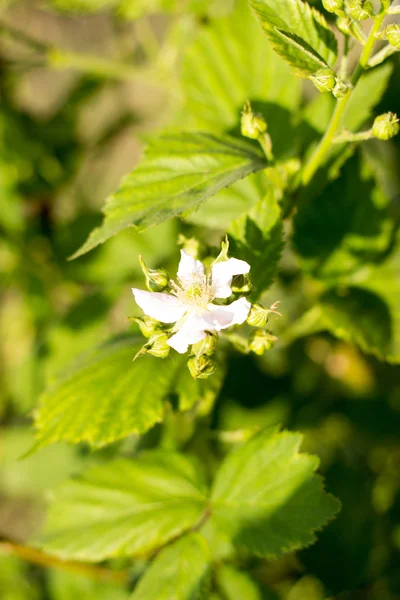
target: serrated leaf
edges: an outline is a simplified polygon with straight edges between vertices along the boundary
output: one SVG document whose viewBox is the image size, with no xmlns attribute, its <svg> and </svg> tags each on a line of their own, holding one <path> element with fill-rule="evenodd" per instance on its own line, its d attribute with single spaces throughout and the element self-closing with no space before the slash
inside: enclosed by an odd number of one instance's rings
<svg viewBox="0 0 400 600">
<path fill-rule="evenodd" d="M 102 225 L 91 233 L 87 241 L 73 256 L 73 259 L 87 252 L 128 227 L 134 227 L 135 231 L 140 231 L 174 217 L 194 210 L 205 200 L 236 181 L 266 166 L 266 159 L 258 146 L 247 141 L 228 136 L 219 137 L 205 133 L 162 134 L 152 141 L 148 147 L 144 158 L 137 168 L 123 180 L 118 190 L 108 199 L 104 208 L 105 217 Z"/>
<path fill-rule="evenodd" d="M 214 20 L 201 28 L 193 43 L 185 50 L 182 69 L 182 85 L 185 104 L 179 115 L 179 123 L 186 122 L 194 128 L 220 132 L 237 128 L 240 120 L 240 113 L 246 101 L 250 100 L 254 110 L 262 112 L 268 123 L 272 139 L 279 145 L 291 146 L 289 132 L 291 114 L 298 108 L 301 98 L 300 81 L 292 74 L 289 66 L 273 51 L 245 2 L 237 2 L 237 6 L 231 16 L 227 18 Z"/>
<path fill-rule="evenodd" d="M 365 352 L 383 359 L 390 355 L 392 340 L 391 316 L 384 301 L 377 295 L 358 288 L 350 288 L 340 294 L 333 291 L 326 293 L 317 304 L 306 313 L 289 329 L 287 339 L 293 339 L 321 331 L 328 331 L 338 338 L 357 345 Z"/>
<path fill-rule="evenodd" d="M 100 561 L 110 557 L 146 555 L 194 526 L 202 516 L 206 505 L 206 488 L 199 465 L 184 456 L 163 451 L 152 451 L 142 455 L 136 460 L 118 460 L 94 468 L 75 480 L 71 480 L 62 485 L 54 494 L 54 498 L 43 533 L 38 543 L 45 551 L 63 558 L 93 562 Z"/>
<path fill-rule="evenodd" d="M 319 195 L 309 198 L 299 209 L 294 220 L 293 242 L 297 251 L 303 259 L 303 267 L 317 277 L 331 279 L 350 274 L 368 262 L 378 261 L 391 244 L 394 224 L 388 213 L 386 205 L 387 200 L 365 164 L 360 164 L 355 157 L 346 166 L 340 178 L 332 183 Z"/>
<path fill-rule="evenodd" d="M 221 529 L 228 533 L 236 546 L 253 554 L 272 557 L 304 547 L 315 541 L 315 531 L 319 530 L 335 515 L 339 508 L 339 502 L 323 490 L 321 479 L 314 474 L 319 462 L 317 457 L 299 453 L 299 448 L 302 438 L 300 434 L 270 430 L 262 432 L 228 455 L 217 473 L 211 496 L 213 518 Z"/>
<path fill-rule="evenodd" d="M 181 365 L 181 360 L 168 358 L 163 360 L 148 356 L 141 357 L 133 363 L 132 359 L 144 342 L 136 337 L 129 337 L 109 341 L 76 359 L 42 396 L 34 418 L 37 431 L 37 446 L 40 447 L 63 440 L 72 443 L 86 442 L 95 447 L 102 446 L 135 433 L 142 434 L 163 418 L 163 399 L 170 393 L 172 383 Z"/>
<path fill-rule="evenodd" d="M 302 0 L 258 0 L 249 0 L 250 6 L 260 21 L 264 31 L 273 44 L 274 48 L 286 61 L 304 74 L 312 74 L 321 68 L 328 66 L 334 67 L 337 56 L 337 43 L 334 35 L 328 26 L 322 14 Z"/>
<path fill-rule="evenodd" d="M 256 298 L 271 285 L 276 274 L 278 263 L 283 247 L 283 229 L 279 204 L 276 200 L 272 189 L 270 189 L 265 196 L 252 207 L 249 212 L 241 217 L 231 225 L 229 233 L 233 240 L 233 252 L 236 257 L 246 261 L 251 265 L 250 275 L 253 286 L 252 297 Z"/>
<path fill-rule="evenodd" d="M 210 574 L 210 555 L 206 540 L 196 533 L 191 533 L 163 549 L 155 559 L 139 582 L 130 600 L 208 600 L 208 585 Z"/>
</svg>

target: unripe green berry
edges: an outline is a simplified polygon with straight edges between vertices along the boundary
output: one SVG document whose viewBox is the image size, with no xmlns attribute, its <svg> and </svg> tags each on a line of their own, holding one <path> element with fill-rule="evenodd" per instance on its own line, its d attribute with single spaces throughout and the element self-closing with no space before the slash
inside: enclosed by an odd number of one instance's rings
<svg viewBox="0 0 400 600">
<path fill-rule="evenodd" d="M 321 93 L 330 92 L 332 91 L 335 85 L 336 81 L 335 75 L 331 68 L 324 68 L 319 70 L 315 73 L 309 77 L 315 86 Z"/>
<path fill-rule="evenodd" d="M 154 334 L 149 340 L 145 347 L 146 352 L 156 357 L 161 358 L 165 358 L 169 355 L 170 347 L 167 343 L 168 339 L 168 335 L 164 332 L 160 332 Z"/>
<path fill-rule="evenodd" d="M 277 338 L 270 333 L 262 329 L 257 329 L 251 334 L 249 342 L 249 347 L 251 351 L 260 356 L 264 354 L 265 351 L 270 350 L 273 346 Z"/>
<path fill-rule="evenodd" d="M 324 7 L 327 12 L 332 13 L 339 15 L 345 14 L 343 12 L 344 4 L 344 0 L 322 0 L 322 3 Z"/>
<path fill-rule="evenodd" d="M 146 265 L 142 257 L 139 255 L 139 259 L 141 267 L 146 279 L 146 286 L 149 291 L 156 292 L 160 292 L 164 290 L 168 285 L 169 281 L 168 273 L 163 269 L 149 269 Z"/>
<path fill-rule="evenodd" d="M 400 129 L 399 120 L 396 114 L 389 112 L 377 117 L 373 124 L 372 131 L 375 138 L 382 140 L 388 140 L 398 134 Z"/>
<path fill-rule="evenodd" d="M 391 46 L 392 46 L 398 50 L 400 50 L 400 24 L 392 24 L 387 27 L 385 31 L 385 36 Z"/>
<path fill-rule="evenodd" d="M 202 355 L 198 357 L 193 357 L 189 359 L 187 365 L 191 374 L 194 379 L 206 379 L 214 373 L 216 369 L 216 363 L 211 359 L 205 355 Z"/>
<path fill-rule="evenodd" d="M 374 9 L 372 3 L 368 0 L 348 0 L 348 13 L 353 19 L 357 21 L 361 21 L 370 18 L 374 15 Z"/>
<path fill-rule="evenodd" d="M 349 85 L 342 81 L 338 79 L 337 78 L 336 83 L 336 84 L 332 91 L 332 95 L 333 94 L 335 98 L 340 99 L 344 97 L 349 91 L 350 88 Z"/>
<path fill-rule="evenodd" d="M 261 114 L 257 113 L 253 113 L 251 109 L 250 103 L 247 103 L 244 108 L 241 117 L 241 132 L 243 136 L 248 138 L 257 140 L 263 134 L 267 131 L 267 124 L 264 118 Z"/>
<path fill-rule="evenodd" d="M 192 345 L 192 352 L 198 357 L 204 355 L 211 356 L 215 351 L 218 340 L 218 334 L 216 333 L 207 332 L 205 338 L 197 343 Z"/>
</svg>

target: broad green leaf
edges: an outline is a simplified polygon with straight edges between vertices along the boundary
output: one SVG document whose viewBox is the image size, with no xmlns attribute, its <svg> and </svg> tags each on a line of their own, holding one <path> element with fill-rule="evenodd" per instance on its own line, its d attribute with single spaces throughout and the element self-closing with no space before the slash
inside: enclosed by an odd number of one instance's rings
<svg viewBox="0 0 400 600">
<path fill-rule="evenodd" d="M 392 343 L 392 334 L 391 317 L 385 302 L 378 296 L 368 291 L 356 288 L 349 288 L 340 295 L 332 290 L 323 296 L 317 305 L 313 307 L 306 313 L 289 329 L 287 339 L 293 339 L 321 331 L 328 331 L 338 338 L 357 345 L 366 353 L 374 354 L 379 358 L 384 359 L 390 355 Z"/>
<path fill-rule="evenodd" d="M 253 285 L 252 296 L 256 298 L 271 285 L 276 273 L 279 260 L 283 246 L 283 229 L 279 206 L 271 188 L 265 196 L 252 207 L 249 212 L 238 219 L 231 227 L 229 232 L 233 240 L 233 252 L 235 256 L 248 262 L 251 266 L 250 276 Z"/>
<path fill-rule="evenodd" d="M 320 278 L 335 278 L 349 274 L 355 271 L 366 263 L 379 260 L 391 243 L 394 224 L 386 208 L 387 199 L 371 174 L 370 170 L 365 163 L 359 164 L 356 158 L 347 164 L 340 178 L 332 183 L 318 196 L 312 197 L 301 206 L 294 220 L 293 242 L 297 251 L 302 256 L 304 268 Z"/>
<path fill-rule="evenodd" d="M 54 9 L 65 12 L 88 13 L 94 13 L 104 11 L 117 5 L 120 0 L 47 0 L 47 3 L 51 5 Z"/>
<path fill-rule="evenodd" d="M 299 447 L 302 439 L 300 434 L 272 430 L 262 432 L 227 456 L 216 476 L 211 497 L 213 518 L 221 529 L 230 535 L 236 546 L 256 555 L 272 557 L 304 547 L 315 541 L 315 531 L 319 530 L 335 515 L 339 508 L 339 502 L 323 490 L 321 478 L 314 474 L 319 462 L 317 457 L 299 453 Z"/>
<path fill-rule="evenodd" d="M 258 0 L 249 0 L 250 6 L 261 23 L 263 30 L 271 41 L 276 51 L 290 64 L 305 74 L 311 74 L 327 66 L 334 67 L 337 56 L 337 43 L 334 35 L 328 26 L 322 14 L 302 0 Z"/>
<path fill-rule="evenodd" d="M 276 597 L 272 593 L 267 596 L 264 589 L 262 590 L 257 582 L 248 574 L 228 565 L 223 565 L 216 569 L 215 577 L 217 586 L 221 593 L 224 600 L 268 600 Z"/>
<path fill-rule="evenodd" d="M 365 72 L 352 93 L 345 112 L 342 123 L 343 127 L 356 132 L 371 116 L 373 109 L 380 101 L 387 87 L 391 75 L 393 71 L 393 66 L 390 62 Z"/>
<path fill-rule="evenodd" d="M 134 171 L 124 179 L 119 189 L 108 199 L 104 208 L 105 217 L 102 225 L 91 233 L 87 241 L 73 256 L 73 259 L 87 252 L 128 227 L 134 227 L 137 232 L 176 216 L 193 211 L 205 200 L 236 181 L 266 166 L 266 160 L 260 148 L 250 142 L 227 136 L 219 137 L 205 133 L 182 133 L 180 134 L 165 134 L 158 137 L 148 146 L 144 159 Z"/>
<path fill-rule="evenodd" d="M 397 242 L 392 253 L 388 255 L 384 261 L 374 267 L 370 265 L 357 275 L 352 278 L 352 283 L 361 287 L 379 296 L 387 305 L 390 315 L 390 348 L 385 358 L 390 362 L 400 363 L 400 304 L 399 300 L 400 296 L 400 237 L 398 233 L 397 238 Z"/>
<path fill-rule="evenodd" d="M 210 555 L 206 540 L 196 533 L 190 533 L 161 551 L 142 577 L 130 600 L 207 600 L 210 574 Z"/>
<path fill-rule="evenodd" d="M 163 418 L 163 399 L 170 393 L 172 384 L 181 365 L 178 358 L 157 359 L 150 356 L 144 356 L 132 363 L 133 358 L 142 345 L 142 340 L 135 336 L 109 341 L 76 359 L 70 366 L 41 397 L 39 407 L 35 415 L 35 423 L 37 431 L 37 446 L 40 447 L 63 440 L 71 443 L 88 442 L 91 446 L 99 447 L 130 435 L 143 433 Z"/>
<path fill-rule="evenodd" d="M 241 111 L 246 101 L 250 100 L 254 110 L 262 112 L 268 123 L 270 134 L 275 143 L 275 156 L 277 152 L 276 146 L 289 148 L 291 144 L 291 115 L 298 107 L 301 99 L 300 82 L 290 71 L 290 67 L 274 52 L 251 13 L 246 3 L 238 2 L 235 10 L 230 17 L 215 20 L 201 28 L 193 43 L 185 50 L 182 71 L 182 85 L 185 104 L 179 114 L 179 123 L 187 122 L 190 127 L 217 132 L 228 131 L 238 127 Z"/>
<path fill-rule="evenodd" d="M 90 600 L 128 600 L 129 596 L 129 592 L 125 590 L 125 586 L 112 582 L 97 580 L 90 577 L 86 574 L 72 573 L 71 572 L 53 569 L 48 571 L 48 584 L 51 600 Z"/>
<path fill-rule="evenodd" d="M 155 451 L 142 454 L 137 460 L 118 460 L 93 468 L 77 479 L 66 482 L 55 492 L 46 523 L 38 545 L 47 552 L 63 558 L 93 562 L 116 556 L 134 556 L 148 554 L 195 525 L 202 516 L 206 506 L 206 488 L 199 465 L 184 456 L 164 451 Z"/>
</svg>

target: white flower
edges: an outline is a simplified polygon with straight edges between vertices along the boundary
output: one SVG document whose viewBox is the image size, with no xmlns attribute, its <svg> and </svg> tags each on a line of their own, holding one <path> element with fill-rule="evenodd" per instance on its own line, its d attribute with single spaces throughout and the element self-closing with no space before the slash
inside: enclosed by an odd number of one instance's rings
<svg viewBox="0 0 400 600">
<path fill-rule="evenodd" d="M 178 352 L 183 354 L 188 351 L 188 346 L 196 343 L 205 338 L 207 331 L 219 331 L 234 325 L 243 323 L 246 319 L 252 305 L 243 297 L 225 306 L 216 305 L 211 302 L 216 298 L 227 299 L 232 293 L 231 286 L 232 278 L 236 275 L 248 274 L 250 266 L 247 262 L 233 258 L 213 264 L 211 277 L 206 277 L 202 263 L 181 250 L 181 259 L 177 273 L 178 283 L 171 282 L 171 294 L 165 293 L 149 292 L 134 288 L 132 290 L 137 303 L 147 315 L 163 323 L 175 323 L 172 334 L 167 343 Z"/>
</svg>

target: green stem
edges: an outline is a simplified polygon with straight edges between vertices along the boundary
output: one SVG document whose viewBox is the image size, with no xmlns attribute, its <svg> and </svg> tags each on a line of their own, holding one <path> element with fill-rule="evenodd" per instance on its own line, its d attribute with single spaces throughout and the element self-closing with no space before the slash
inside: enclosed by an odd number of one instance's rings
<svg viewBox="0 0 400 600">
<path fill-rule="evenodd" d="M 329 152 L 336 134 L 339 128 L 344 111 L 351 97 L 353 91 L 349 91 L 342 99 L 338 100 L 330 122 L 326 131 L 319 144 L 304 169 L 302 176 L 302 184 L 307 185 L 321 165 Z M 375 36 L 379 31 L 387 12 L 384 8 L 375 18 L 374 23 L 372 27 L 352 78 L 352 84 L 354 88 L 367 67 L 373 48 L 376 39 Z"/>
<path fill-rule="evenodd" d="M 363 132 L 353 133 L 349 131 L 344 131 L 340 134 L 335 137 L 332 141 L 336 144 L 336 143 L 357 142 L 369 140 L 373 138 L 372 130 L 368 130 Z"/>
</svg>

